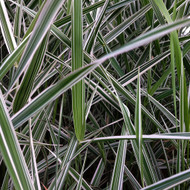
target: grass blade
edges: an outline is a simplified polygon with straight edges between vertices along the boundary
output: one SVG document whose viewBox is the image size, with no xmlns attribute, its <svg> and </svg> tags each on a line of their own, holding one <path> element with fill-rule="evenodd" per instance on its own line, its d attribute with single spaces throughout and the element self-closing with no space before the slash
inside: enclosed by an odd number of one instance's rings
<svg viewBox="0 0 190 190">
<path fill-rule="evenodd" d="M 20 44 L 5 60 L 0 67 L 0 79 L 1 81 L 6 74 L 11 68 L 14 64 L 14 63 L 18 61 L 18 60 L 22 54 L 27 43 L 28 42 L 29 36 L 23 40 Z"/>
<path fill-rule="evenodd" d="M 6 109 L 7 109 L 1 91 L 0 92 L 0 127 L 1 125 L 0 132 L 0 146 L 1 152 L 10 175 L 14 183 L 15 188 L 19 190 L 22 189 L 34 189 L 34 187 L 31 181 L 28 168 L 27 167 L 17 138 L 11 121 L 8 113 Z"/>
<path fill-rule="evenodd" d="M 0 25 L 1 29 L 4 39 L 6 46 L 9 52 L 10 53 L 14 51 L 14 50 L 17 46 L 13 33 L 14 32 L 10 29 L 12 28 L 8 15 L 7 10 L 5 5 L 4 0 L 0 0 Z"/>
<path fill-rule="evenodd" d="M 60 173 L 59 171 L 58 177 L 55 182 L 55 181 L 54 179 L 48 189 L 51 190 L 55 190 L 55 184 L 56 184 L 57 189 L 62 189 L 64 184 L 64 182 L 68 173 L 68 169 L 69 170 L 72 159 L 73 156 L 77 147 L 78 142 L 77 141 L 76 137 L 74 136 L 71 140 L 68 148 L 63 161 L 62 162 L 62 163 L 60 167 Z"/>
<path fill-rule="evenodd" d="M 21 6 L 16 8 L 16 12 L 14 22 L 14 35 L 16 36 L 17 40 L 16 40 L 19 45 L 20 41 L 21 28 L 22 14 L 22 8 L 23 0 L 19 0 L 18 2 Z"/>
<path fill-rule="evenodd" d="M 141 95 L 140 80 L 140 76 L 138 72 L 137 90 L 137 98 L 135 112 L 135 122 L 136 134 L 136 138 L 139 151 L 139 158 L 140 172 L 142 185 L 144 186 L 143 173 L 143 161 L 142 144 L 142 127 L 141 110 Z"/>
<path fill-rule="evenodd" d="M 106 11 L 108 5 L 110 0 L 106 0 L 104 6 L 103 6 L 100 14 L 92 29 L 90 34 L 89 35 L 84 48 L 89 54 L 93 48 L 94 44 L 95 43 L 99 28 L 101 23 Z"/>
<path fill-rule="evenodd" d="M 12 81 L 13 81 L 10 87 L 12 87 L 18 79 L 24 70 L 30 65 L 32 58 L 37 50 L 39 46 L 44 38 L 50 27 L 56 14 L 60 7 L 64 2 L 63 0 L 59 0 L 55 1 L 46 0 L 40 14 L 36 23 L 35 24 L 34 28 L 27 45 L 22 56 L 20 61 L 19 66 Z"/>
<path fill-rule="evenodd" d="M 82 186 L 82 182 L 84 169 L 86 163 L 88 148 L 86 151 L 84 160 L 83 165 L 81 171 L 79 180 L 77 185 L 76 190 L 81 190 Z"/>
<path fill-rule="evenodd" d="M 181 172 L 168 178 L 162 180 L 156 183 L 151 185 L 144 188 L 142 189 L 145 190 L 156 190 L 171 189 L 171 188 L 176 186 L 190 179 L 190 169 L 187 170 L 182 172 Z"/>
<path fill-rule="evenodd" d="M 30 96 L 30 94 L 32 90 L 34 81 L 39 70 L 42 64 L 46 51 L 47 43 L 49 38 L 49 34 L 47 34 L 43 40 L 41 44 L 35 54 L 27 71 L 24 76 L 18 91 L 17 91 L 13 104 L 13 112 L 15 113 L 21 109 L 27 102 Z"/>
<path fill-rule="evenodd" d="M 83 67 L 83 41 L 82 20 L 82 0 L 73 0 L 72 19 L 72 71 L 74 71 L 79 68 Z M 85 123 L 85 90 L 84 81 L 82 80 L 76 84 L 72 87 L 72 100 L 73 112 L 73 116 L 75 131 L 76 136 L 79 141 L 83 139 L 84 138 L 86 121 Z"/>
<path fill-rule="evenodd" d="M 124 170 L 126 154 L 127 146 L 127 141 L 120 141 L 118 147 L 117 155 L 115 159 L 114 170 L 113 168 L 112 178 L 111 182 L 110 187 L 111 190 L 117 190 L 117 189 L 119 190 L 123 188 L 123 182 Z M 126 129 L 124 125 L 122 129 L 122 134 L 120 135 L 125 135 L 126 133 Z"/>
</svg>

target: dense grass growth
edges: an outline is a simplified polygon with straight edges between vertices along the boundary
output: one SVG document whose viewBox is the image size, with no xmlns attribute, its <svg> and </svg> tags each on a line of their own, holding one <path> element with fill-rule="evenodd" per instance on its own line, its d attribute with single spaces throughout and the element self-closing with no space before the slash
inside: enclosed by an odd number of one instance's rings
<svg viewBox="0 0 190 190">
<path fill-rule="evenodd" d="M 189 0 L 32 0 L 0 0 L 0 130 L 0 185 L 2 190 L 11 189 L 24 190 L 33 189 L 64 190 L 80 189 L 91 190 L 101 189 L 105 190 L 140 189 L 162 190 L 167 189 L 188 189 L 190 185 L 190 160 L 189 156 L 190 124 L 190 90 L 189 86 L 190 70 L 190 35 L 189 31 L 190 21 L 190 5 Z"/>
</svg>

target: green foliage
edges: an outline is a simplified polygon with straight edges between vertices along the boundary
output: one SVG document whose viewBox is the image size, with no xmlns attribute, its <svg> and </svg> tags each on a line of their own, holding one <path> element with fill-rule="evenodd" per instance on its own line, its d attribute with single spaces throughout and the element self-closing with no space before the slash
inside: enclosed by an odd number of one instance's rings
<svg viewBox="0 0 190 190">
<path fill-rule="evenodd" d="M 0 93 L 0 167 L 1 171 L 0 182 L 1 189 L 47 189 L 51 190 L 64 189 L 84 189 L 88 190 L 97 189 L 158 189 L 188 189 L 190 185 L 189 156 L 190 124 L 189 84 L 190 58 L 190 34 L 189 30 L 190 20 L 189 15 L 190 3 L 186 0 L 100 0 L 93 1 L 85 0 L 16 0 L 0 0 Z"/>
</svg>

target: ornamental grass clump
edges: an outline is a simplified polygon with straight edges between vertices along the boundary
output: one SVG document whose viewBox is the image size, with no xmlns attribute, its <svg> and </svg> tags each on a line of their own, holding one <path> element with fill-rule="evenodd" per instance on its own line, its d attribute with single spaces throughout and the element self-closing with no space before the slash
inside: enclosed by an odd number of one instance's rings
<svg viewBox="0 0 190 190">
<path fill-rule="evenodd" d="M 190 124 L 189 82 L 190 74 L 190 29 L 189 0 L 99 0 L 93 1 L 83 0 L 0 0 L 0 127 L 0 183 L 1 189 L 34 190 L 38 189 L 59 190 L 63 189 L 67 190 L 78 189 L 92 190 L 99 189 L 107 190 L 138 189 L 154 190 L 173 189 L 188 189 L 190 185 L 190 160 L 189 156 Z"/>
</svg>

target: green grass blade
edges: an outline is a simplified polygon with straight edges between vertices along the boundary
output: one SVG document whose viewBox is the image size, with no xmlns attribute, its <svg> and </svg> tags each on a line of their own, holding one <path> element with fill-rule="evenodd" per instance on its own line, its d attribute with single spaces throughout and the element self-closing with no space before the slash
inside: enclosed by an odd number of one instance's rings
<svg viewBox="0 0 190 190">
<path fill-rule="evenodd" d="M 151 9 L 151 7 L 149 3 L 148 5 L 147 5 L 137 12 L 123 22 L 119 25 L 116 27 L 105 36 L 105 40 L 107 44 L 109 43 L 121 34 L 133 23 L 141 17 L 147 12 Z"/>
<path fill-rule="evenodd" d="M 171 72 L 171 67 L 169 67 L 161 77 L 151 88 L 149 94 L 152 96 L 158 88 L 160 86 L 161 86 L 164 81 L 168 76 Z"/>
<path fill-rule="evenodd" d="M 51 25 L 56 14 L 63 3 L 65 1 L 61 0 L 53 1 L 46 0 L 46 1 L 36 22 L 33 30 L 27 45 L 26 47 L 19 63 L 19 66 L 12 81 L 13 81 L 10 87 L 12 87 L 18 79 L 24 70 L 30 65 L 32 58 L 37 50 L 42 41 L 49 29 Z"/>
<path fill-rule="evenodd" d="M 83 32 L 82 25 L 83 27 L 82 20 L 82 0 L 73 0 L 72 19 L 72 71 L 74 71 L 79 68 L 83 67 Z M 83 139 L 84 137 L 86 125 L 85 118 L 85 88 L 84 81 L 82 80 L 72 87 L 72 98 L 73 114 L 73 118 L 76 136 L 79 141 Z"/>
<path fill-rule="evenodd" d="M 78 182 L 80 178 L 80 174 L 74 169 L 71 167 L 69 171 L 69 173 L 76 182 Z M 82 178 L 82 188 L 86 190 L 92 190 L 92 189 L 88 183 Z"/>
<path fill-rule="evenodd" d="M 124 75 L 124 73 L 115 57 L 111 58 L 110 60 L 112 67 L 113 67 L 120 77 Z M 107 53 L 111 53 L 111 49 L 109 47 L 106 43 L 105 40 L 104 40 L 102 35 L 101 34 L 97 37 L 99 37 L 99 40 L 101 44 L 104 48 L 106 52 Z"/>
<path fill-rule="evenodd" d="M 135 114 L 135 122 L 136 134 L 136 138 L 139 151 L 139 161 L 140 169 L 141 181 L 144 187 L 143 172 L 143 161 L 142 144 L 142 127 L 141 110 L 141 95 L 140 80 L 140 76 L 138 73 L 137 89 L 137 95 L 136 99 L 137 99 L 136 103 Z"/>
<path fill-rule="evenodd" d="M 145 171 L 145 181 L 147 184 L 151 183 L 151 180 L 155 181 L 157 177 L 156 175 L 153 171 L 151 167 L 151 164 L 145 149 L 145 147 L 142 147 L 142 134 L 141 135 L 139 138 L 141 138 L 140 142 L 139 144 L 135 142 L 131 141 L 138 164 L 140 171 L 141 172 L 143 172 L 143 168 Z M 130 113 L 127 107 L 123 104 L 118 95 L 117 95 L 117 99 L 119 103 L 123 116 L 126 128 L 125 133 L 131 134 L 135 134 L 135 130 L 137 134 L 139 131 L 137 133 L 137 128 L 136 131 L 130 119 Z M 118 176 L 116 175 L 116 183 L 113 183 L 117 185 L 113 188 L 116 188 L 118 185 L 119 189 L 122 188 L 123 180 L 123 175 L 122 177 L 118 179 Z M 139 85 L 138 90 L 139 90 L 138 94 L 139 96 L 137 102 L 138 112 L 139 112 L 138 114 L 141 114 L 141 112 L 139 109 L 140 105 L 138 105 L 141 101 L 140 100 L 140 83 L 137 85 Z M 120 170 L 123 168 L 124 170 L 124 165 L 123 165 L 119 162 L 118 166 L 120 167 L 116 168 Z M 110 83 L 111 83 L 113 88 L 116 93 L 117 94 L 117 92 L 110 79 L 109 77 Z M 146 162 L 144 162 L 142 155 L 142 153 L 144 153 Z M 121 158 L 122 157 L 125 161 L 125 154 L 122 156 L 120 156 L 120 160 Z M 117 171 L 116 174 L 123 174 L 122 173 L 122 171 L 120 172 Z M 143 174 L 141 173 L 141 177 L 143 177 Z M 121 153 L 126 151 L 122 150 Z M 135 116 L 137 113 L 135 111 Z M 137 116 L 139 119 L 139 115 Z M 120 137 L 124 136 L 126 135 L 123 135 Z M 140 143 L 140 147 L 138 146 Z M 142 178 L 142 182 L 143 184 L 143 180 Z M 140 118 L 141 120 L 141 115 Z M 141 149 L 143 148 L 144 150 Z M 137 135 L 136 136 L 137 138 Z"/>
<path fill-rule="evenodd" d="M 183 132 L 185 131 L 184 126 L 184 122 L 187 129 L 189 128 L 188 108 L 187 103 L 187 94 L 186 79 L 183 64 L 182 54 L 178 37 L 178 35 L 177 31 L 173 31 L 171 34 L 171 44 L 170 42 L 171 53 L 172 83 L 173 87 L 174 103 L 175 115 L 177 116 L 176 96 L 175 87 L 175 65 L 177 69 L 178 82 L 179 80 L 180 86 L 180 131 Z M 181 172 L 180 171 L 185 169 L 185 164 L 184 159 L 180 160 L 182 159 L 180 158 L 184 158 L 185 147 L 184 146 L 184 142 L 179 142 L 178 147 L 178 153 L 177 151 L 178 157 L 177 172 Z M 155 1 L 160 10 L 165 17 L 168 23 L 172 23 L 173 22 L 166 8 L 165 4 L 161 1 Z M 176 14 L 176 2 L 175 0 L 173 18 L 175 18 Z"/>
<path fill-rule="evenodd" d="M 86 53 L 90 53 L 95 43 L 99 28 L 102 23 L 103 18 L 105 14 L 106 10 L 110 0 L 106 0 L 104 6 L 103 6 L 100 14 L 97 20 L 96 20 L 94 25 L 91 31 L 85 44 L 85 45 L 84 49 L 88 52 Z"/>
<path fill-rule="evenodd" d="M 158 101 L 148 94 L 142 90 L 143 94 L 147 95 L 148 99 L 163 113 L 174 126 L 179 123 L 179 120 L 165 107 L 161 104 L 158 102 L 160 101 Z"/>
<path fill-rule="evenodd" d="M 114 168 L 112 173 L 112 177 L 110 186 L 110 190 L 119 190 L 123 188 L 123 182 L 124 170 L 125 162 L 127 147 L 127 141 L 120 141 L 118 146 L 117 155 L 115 159 Z M 121 135 L 125 135 L 126 133 L 126 128 L 127 127 L 123 126 Z"/>
<path fill-rule="evenodd" d="M 116 50 L 111 53 L 104 56 L 97 61 L 102 62 L 103 62 L 110 58 L 118 55 L 129 51 L 141 46 L 145 45 L 167 34 L 178 29 L 189 25 L 190 24 L 190 20 L 188 17 L 187 19 L 179 20 L 169 24 L 156 28 L 138 37 L 133 40 L 132 40 L 122 47 Z"/>
<path fill-rule="evenodd" d="M 69 89 L 75 84 L 87 75 L 99 65 L 101 63 L 97 63 L 95 64 L 93 63 L 79 69 L 72 73 L 56 83 L 56 84 L 50 87 L 40 94 L 22 109 L 13 116 L 12 119 L 14 127 L 16 127 L 22 124 L 26 121 L 38 111 L 51 102 L 57 98 L 63 93 Z"/>
<path fill-rule="evenodd" d="M 64 182 L 66 179 L 66 177 L 68 173 L 72 159 L 73 156 L 76 150 L 78 143 L 76 137 L 74 136 L 71 140 L 68 148 L 61 165 L 60 167 L 60 171 L 58 175 L 58 177 L 55 182 L 55 181 L 54 179 L 48 189 L 51 190 L 55 190 L 55 183 L 56 183 L 57 190 L 58 189 L 62 189 L 64 184 Z"/>
<path fill-rule="evenodd" d="M 181 65 L 181 73 L 180 77 L 181 75 L 180 84 L 180 108 L 179 112 L 180 122 L 180 132 L 185 132 L 184 117 L 185 113 L 184 115 L 184 102 L 185 98 L 184 95 L 185 97 L 184 90 L 185 92 L 184 85 L 184 68 L 182 63 Z M 179 165 L 178 172 L 182 170 L 182 172 L 185 168 L 185 159 L 184 161 L 185 156 L 184 141 L 178 143 L 179 149 L 182 149 L 178 152 L 181 152 L 181 155 L 177 156 L 179 157 Z"/>
<path fill-rule="evenodd" d="M 103 173 L 105 169 L 105 161 L 104 163 L 103 159 L 101 159 L 98 164 L 95 172 L 94 173 L 93 177 L 91 181 L 92 186 L 98 187 L 100 183 L 100 181 L 102 177 Z"/>
<path fill-rule="evenodd" d="M 124 88 L 118 81 L 117 83 L 117 80 L 112 77 L 111 78 L 113 83 L 116 89 L 122 94 L 131 102 L 135 105 L 136 101 L 136 98 L 133 97 L 131 93 Z M 141 108 L 144 113 L 145 114 L 148 116 L 155 125 L 156 126 L 162 131 L 164 132 L 165 130 L 163 127 L 155 118 L 143 105 Z"/>
<path fill-rule="evenodd" d="M 32 128 L 31 123 L 31 118 L 29 121 L 29 133 L 30 141 L 31 155 L 32 159 L 31 157 L 32 163 L 32 168 L 34 176 L 34 185 L 36 189 L 41 190 L 40 182 L 37 168 L 36 155 L 35 156 L 34 144 L 32 135 L 32 131 L 31 126 Z"/>
<path fill-rule="evenodd" d="M 85 116 L 85 120 L 87 120 L 88 116 L 89 115 L 92 104 L 93 100 L 97 90 L 97 87 L 96 87 L 91 95 L 90 99 L 89 100 L 86 105 L 86 111 Z"/>
<path fill-rule="evenodd" d="M 6 172 L 4 176 L 3 183 L 2 181 L 1 189 L 8 189 L 8 185 L 10 176 L 9 175 L 7 171 Z"/>
<path fill-rule="evenodd" d="M 9 52 L 10 53 L 14 51 L 14 50 L 17 46 L 16 41 L 14 37 L 13 32 L 11 29 L 12 28 L 8 15 L 7 10 L 5 5 L 4 0 L 0 0 L 0 25 L 4 40 L 7 48 Z"/>
<path fill-rule="evenodd" d="M 42 64 L 46 51 L 47 43 L 49 38 L 49 34 L 47 34 L 43 40 L 41 44 L 33 57 L 30 65 L 25 74 L 18 91 L 17 91 L 13 104 L 13 112 L 15 113 L 21 109 L 27 102 L 29 98 L 33 87 L 34 81 L 39 70 Z"/>
<path fill-rule="evenodd" d="M 6 74 L 11 68 L 14 64 L 19 59 L 22 54 L 27 43 L 29 38 L 29 36 L 23 40 L 20 44 L 5 60 L 0 67 L 0 80 L 4 79 L 3 78 Z"/>
<path fill-rule="evenodd" d="M 82 186 L 83 174 L 86 162 L 88 150 L 87 148 L 85 155 L 82 168 L 81 171 L 79 180 L 77 185 L 76 190 L 81 190 Z"/>
<path fill-rule="evenodd" d="M 172 140 L 189 140 L 190 138 L 190 133 L 188 132 L 184 132 L 186 133 L 170 133 L 154 134 L 146 135 L 142 135 L 142 139 L 146 140 L 149 139 L 162 140 L 160 139 L 165 140 L 165 139 Z M 99 137 L 92 139 L 85 140 L 81 141 L 81 143 L 94 142 L 100 141 L 104 141 L 121 140 L 136 140 L 136 135 L 124 135 L 120 136 L 111 136 L 103 137 Z"/>
<path fill-rule="evenodd" d="M 2 93 L 0 91 L 0 127 L 1 125 L 0 132 L 0 146 L 1 152 L 10 175 L 14 183 L 15 188 L 19 190 L 22 189 L 26 189 L 26 190 L 30 189 L 34 189 L 29 173 L 29 171 L 26 165 L 22 151 L 21 152 L 20 146 L 10 119 Z"/>
<path fill-rule="evenodd" d="M 15 35 L 17 39 L 16 40 L 19 45 L 20 41 L 21 28 L 22 14 L 22 8 L 23 0 L 19 0 L 18 2 L 21 6 L 16 8 L 16 12 L 14 22 L 14 35 Z"/>
<path fill-rule="evenodd" d="M 151 166 L 151 162 L 147 154 L 145 147 L 143 147 L 143 152 L 144 156 L 143 165 L 144 175 L 145 183 L 147 184 L 151 184 L 153 182 L 157 181 L 157 177 L 153 170 Z M 135 131 L 134 126 L 133 127 L 130 117 L 129 119 L 129 114 L 130 114 L 128 109 L 124 104 L 120 104 L 121 106 L 122 113 L 124 118 L 125 124 L 127 128 L 128 133 L 133 135 L 135 138 L 136 139 Z M 131 141 L 133 148 L 134 152 L 139 168 L 141 167 L 139 160 L 139 151 L 138 146 L 136 142 L 137 141 Z M 123 135 L 124 136 L 119 136 L 122 138 L 125 136 Z M 105 139 L 107 138 L 106 136 Z"/>
<path fill-rule="evenodd" d="M 189 180 L 190 178 L 190 171 L 189 169 L 185 171 L 184 171 L 172 176 L 162 180 L 156 183 L 151 185 L 144 188 L 142 189 L 145 190 L 156 190 L 171 189 L 171 188 L 176 186 L 184 182 Z"/>
<path fill-rule="evenodd" d="M 135 177 L 127 167 L 125 165 L 125 172 L 128 177 L 130 181 L 130 182 L 134 188 L 138 190 L 143 188 L 141 186 Z"/>
</svg>

